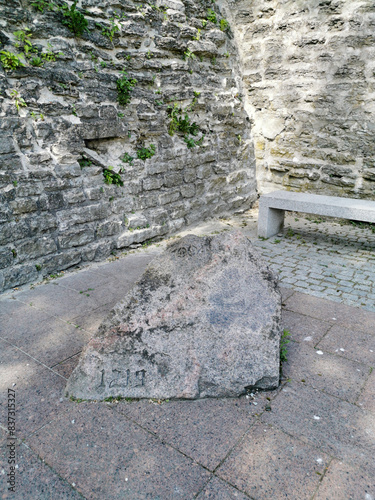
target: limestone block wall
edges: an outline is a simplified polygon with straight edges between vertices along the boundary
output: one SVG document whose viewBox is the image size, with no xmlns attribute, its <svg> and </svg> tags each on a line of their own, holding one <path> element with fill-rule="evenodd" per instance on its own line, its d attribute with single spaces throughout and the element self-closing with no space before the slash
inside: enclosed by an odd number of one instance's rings
<svg viewBox="0 0 375 500">
<path fill-rule="evenodd" d="M 258 188 L 261 193 L 280 188 L 344 196 L 375 199 L 375 140 L 375 3 L 368 0 L 228 0 L 224 11 L 230 22 L 239 48 L 246 98 L 245 107 L 251 119 L 256 157 Z"/>
<path fill-rule="evenodd" d="M 248 119 L 243 106 L 241 78 L 236 47 L 232 33 L 222 20 L 219 7 L 205 0 L 164 0 L 155 4 L 126 0 L 82 0 L 71 8 L 85 17 L 88 29 L 78 36 L 72 32 L 62 9 L 64 2 L 0 0 L 0 55 L 4 56 L 0 68 L 0 290 L 23 284 L 88 261 L 106 259 L 110 254 L 177 230 L 188 223 L 250 207 L 256 196 L 255 162 Z M 126 104 L 119 103 L 118 80 L 125 77 L 129 84 Z M 9 68 L 9 52 L 14 53 L 23 66 Z M 115 183 L 106 185 L 103 173 Z"/>
</svg>

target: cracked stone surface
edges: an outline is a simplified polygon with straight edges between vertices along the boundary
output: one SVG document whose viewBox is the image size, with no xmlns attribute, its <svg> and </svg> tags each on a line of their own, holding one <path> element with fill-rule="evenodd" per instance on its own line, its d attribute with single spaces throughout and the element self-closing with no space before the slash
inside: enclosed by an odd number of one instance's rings
<svg viewBox="0 0 375 500">
<path fill-rule="evenodd" d="M 120 396 L 138 398 L 167 398 L 190 399 L 209 397 L 232 397 L 241 395 L 249 388 L 273 389 L 279 385 L 279 351 L 281 308 L 281 298 L 276 279 L 247 238 L 237 231 L 209 237 L 186 236 L 168 246 L 166 251 L 152 261 L 132 290 L 113 310 L 85 349 L 78 365 L 68 381 L 66 395 L 89 400 Z"/>
</svg>

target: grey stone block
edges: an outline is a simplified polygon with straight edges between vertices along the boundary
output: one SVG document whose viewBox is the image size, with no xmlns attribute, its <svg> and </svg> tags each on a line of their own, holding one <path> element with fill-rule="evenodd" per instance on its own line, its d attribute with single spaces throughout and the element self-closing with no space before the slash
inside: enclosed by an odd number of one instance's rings
<svg viewBox="0 0 375 500">
<path fill-rule="evenodd" d="M 69 380 L 66 393 L 82 399 L 103 399 L 110 396 L 121 396 L 147 398 L 189 398 L 232 396 L 242 394 L 249 388 L 276 388 L 279 382 L 279 351 L 281 298 L 277 286 L 277 279 L 260 258 L 248 240 L 238 232 L 211 237 L 188 236 L 170 245 L 164 253 L 154 259 L 136 285 L 114 309 L 85 350 L 78 365 Z"/>
<path fill-rule="evenodd" d="M 259 203 L 258 236 L 268 238 L 282 231 L 284 220 L 284 214 L 285 210 L 297 212 L 302 212 L 361 221 L 371 222 L 375 222 L 375 201 L 344 198 L 286 191 L 276 191 L 265 195 L 261 196 Z"/>
</svg>

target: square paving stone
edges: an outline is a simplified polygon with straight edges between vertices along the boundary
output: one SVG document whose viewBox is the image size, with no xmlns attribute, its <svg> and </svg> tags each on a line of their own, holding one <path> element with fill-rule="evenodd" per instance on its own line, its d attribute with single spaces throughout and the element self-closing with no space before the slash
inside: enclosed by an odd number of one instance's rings
<svg viewBox="0 0 375 500">
<path fill-rule="evenodd" d="M 315 349 L 307 345 L 291 342 L 288 346 L 287 362 L 282 364 L 282 372 L 284 377 L 301 382 L 350 402 L 354 403 L 357 399 L 368 377 L 370 370 L 368 366 Z"/>
<path fill-rule="evenodd" d="M 0 326 L 0 335 L 3 331 L 2 322 L 4 317 L 11 315 L 15 312 L 17 312 L 20 307 L 20 306 L 25 305 L 23 303 L 13 298 L 0 297 L 0 317 L 1 321 Z"/>
<path fill-rule="evenodd" d="M 52 367 L 53 371 L 58 373 L 58 374 L 66 379 L 68 379 L 76 366 L 77 366 L 80 357 L 80 353 L 77 354 L 67 359 Z"/>
<path fill-rule="evenodd" d="M 102 322 L 106 319 L 114 305 L 115 304 L 107 304 L 94 310 L 84 314 L 78 316 L 72 319 L 72 323 L 82 328 L 88 333 L 92 336 L 96 333 L 98 329 Z"/>
<path fill-rule="evenodd" d="M 153 404 L 147 401 L 127 403 L 122 402 L 116 406 L 116 410 L 122 412 L 133 420 L 157 435 L 164 441 L 173 446 L 211 470 L 215 469 L 250 426 L 254 424 L 256 413 L 260 414 L 268 402 L 267 398 L 269 393 L 258 393 L 253 400 L 244 398 L 222 399 L 207 398 L 202 400 L 188 401 L 172 401 L 161 404 Z"/>
<path fill-rule="evenodd" d="M 69 289 L 59 285 L 58 282 L 41 285 L 32 290 L 20 292 L 14 295 L 16 299 L 27 304 L 31 303 L 34 307 L 43 311 L 50 315 L 54 315 L 65 321 L 70 321 L 78 315 L 87 313 L 103 305 L 92 297 L 78 291 Z"/>
<path fill-rule="evenodd" d="M 214 476 L 209 482 L 202 492 L 198 495 L 197 500 L 248 500 L 249 497 L 228 484 L 220 479 Z"/>
<path fill-rule="evenodd" d="M 18 442 L 16 446 L 16 463 L 14 492 L 8 490 L 8 485 L 6 479 L 4 479 L 9 471 L 9 465 L 0 470 L 0 499 L 24 500 L 35 499 L 52 500 L 56 499 L 73 500 L 82 500 L 83 498 L 74 488 L 61 478 L 45 464 L 29 449 L 25 445 Z M 8 460 L 8 452 L 3 446 L 0 450 L 1 463 L 7 464 Z M 3 469 L 6 474 L 1 474 Z"/>
<path fill-rule="evenodd" d="M 295 290 L 291 288 L 287 288 L 283 286 L 280 286 L 280 290 L 283 302 L 287 300 L 292 294 L 293 296 L 294 291 Z"/>
<path fill-rule="evenodd" d="M 128 284 L 135 283 L 140 277 L 149 263 L 162 251 L 158 250 L 154 250 L 146 253 L 133 254 L 129 254 L 119 259 L 99 266 L 93 270 L 95 273 L 110 277 L 123 284 L 124 286 Z"/>
<path fill-rule="evenodd" d="M 66 384 L 66 380 L 38 363 L 18 349 L 0 341 L 0 422 L 2 426 L 6 422 L 7 398 L 8 388 L 16 391 L 16 437 L 23 438 L 41 427 L 55 416 L 64 404 L 62 397 L 63 388 Z"/>
<path fill-rule="evenodd" d="M 67 276 L 66 276 L 58 281 L 59 286 L 78 294 L 85 300 L 85 298 L 90 298 L 90 300 L 101 306 L 109 303 L 109 308 L 113 307 L 132 287 L 135 280 L 120 284 L 112 275 L 105 275 L 89 270 L 84 270 Z"/>
<path fill-rule="evenodd" d="M 341 459 L 362 460 L 366 457 L 375 455 L 375 420 L 373 414 L 344 401 L 302 384 L 291 382 L 286 385 L 272 402 L 272 411 L 264 413 L 261 418 L 262 421 L 275 425 L 290 434 L 298 437 Z"/>
<path fill-rule="evenodd" d="M 255 499 L 269 499 L 294 498 L 300 500 L 311 498 L 329 461 L 329 457 L 316 448 L 307 445 L 301 441 L 284 433 L 279 429 L 257 423 L 234 450 L 217 472 L 218 476 L 226 480 Z"/>
<path fill-rule="evenodd" d="M 25 352 L 39 361 L 50 367 L 82 350 L 82 348 L 89 340 L 90 334 L 75 327 L 54 316 L 49 315 L 40 310 L 18 301 L 13 301 L 17 307 L 13 307 L 10 315 L 3 316 L 1 322 L 1 331 L 0 336 L 21 349 Z"/>
<path fill-rule="evenodd" d="M 294 312 L 283 309 L 282 312 L 282 317 L 281 328 L 289 331 L 290 335 L 290 339 L 300 342 L 305 342 L 309 344 L 314 345 L 321 340 L 331 326 L 329 323 L 307 316 Z"/>
<path fill-rule="evenodd" d="M 330 465 L 316 494 L 313 500 L 355 500 L 359 499 L 368 500 L 375 498 L 375 464 L 373 467 L 363 466 L 357 467 L 341 462 L 334 460 Z"/>
<path fill-rule="evenodd" d="M 207 471 L 169 446 L 163 444 L 155 437 L 104 404 L 92 403 L 72 403 L 53 421 L 31 437 L 27 444 L 63 478 L 70 483 L 75 483 L 77 490 L 90 499 L 106 500 L 160 498 L 179 498 L 190 499 L 199 493 L 211 476 Z"/>
<path fill-rule="evenodd" d="M 360 362 L 365 363 L 370 366 L 375 367 L 375 336 L 358 331 L 350 330 L 340 325 L 334 325 L 322 341 L 318 344 L 318 348 L 324 351 L 335 353 L 340 356 Z M 374 328 L 374 333 L 375 335 L 375 326 Z"/>
<path fill-rule="evenodd" d="M 367 381 L 363 390 L 357 402 L 357 404 L 366 410 L 370 411 L 375 413 L 375 369 L 371 374 Z"/>
<path fill-rule="evenodd" d="M 285 304 L 285 308 L 291 311 L 310 316 L 327 322 L 340 324 L 349 329 L 362 331 L 370 334 L 374 334 L 375 328 L 375 313 L 360 308 L 352 307 L 326 299 L 322 299 L 298 292 L 296 292 L 291 297 L 286 300 Z"/>
</svg>

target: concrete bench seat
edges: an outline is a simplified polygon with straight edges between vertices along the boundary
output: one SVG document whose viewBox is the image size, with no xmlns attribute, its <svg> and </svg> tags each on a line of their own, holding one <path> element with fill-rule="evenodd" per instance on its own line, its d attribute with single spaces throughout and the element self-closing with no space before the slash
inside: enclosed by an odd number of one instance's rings
<svg viewBox="0 0 375 500">
<path fill-rule="evenodd" d="M 283 229 L 284 221 L 284 214 L 285 210 L 290 211 L 301 212 L 353 220 L 375 223 L 375 201 L 354 199 L 285 191 L 280 190 L 260 196 L 259 205 L 258 228 L 258 236 L 268 238 L 278 233 Z"/>
</svg>

